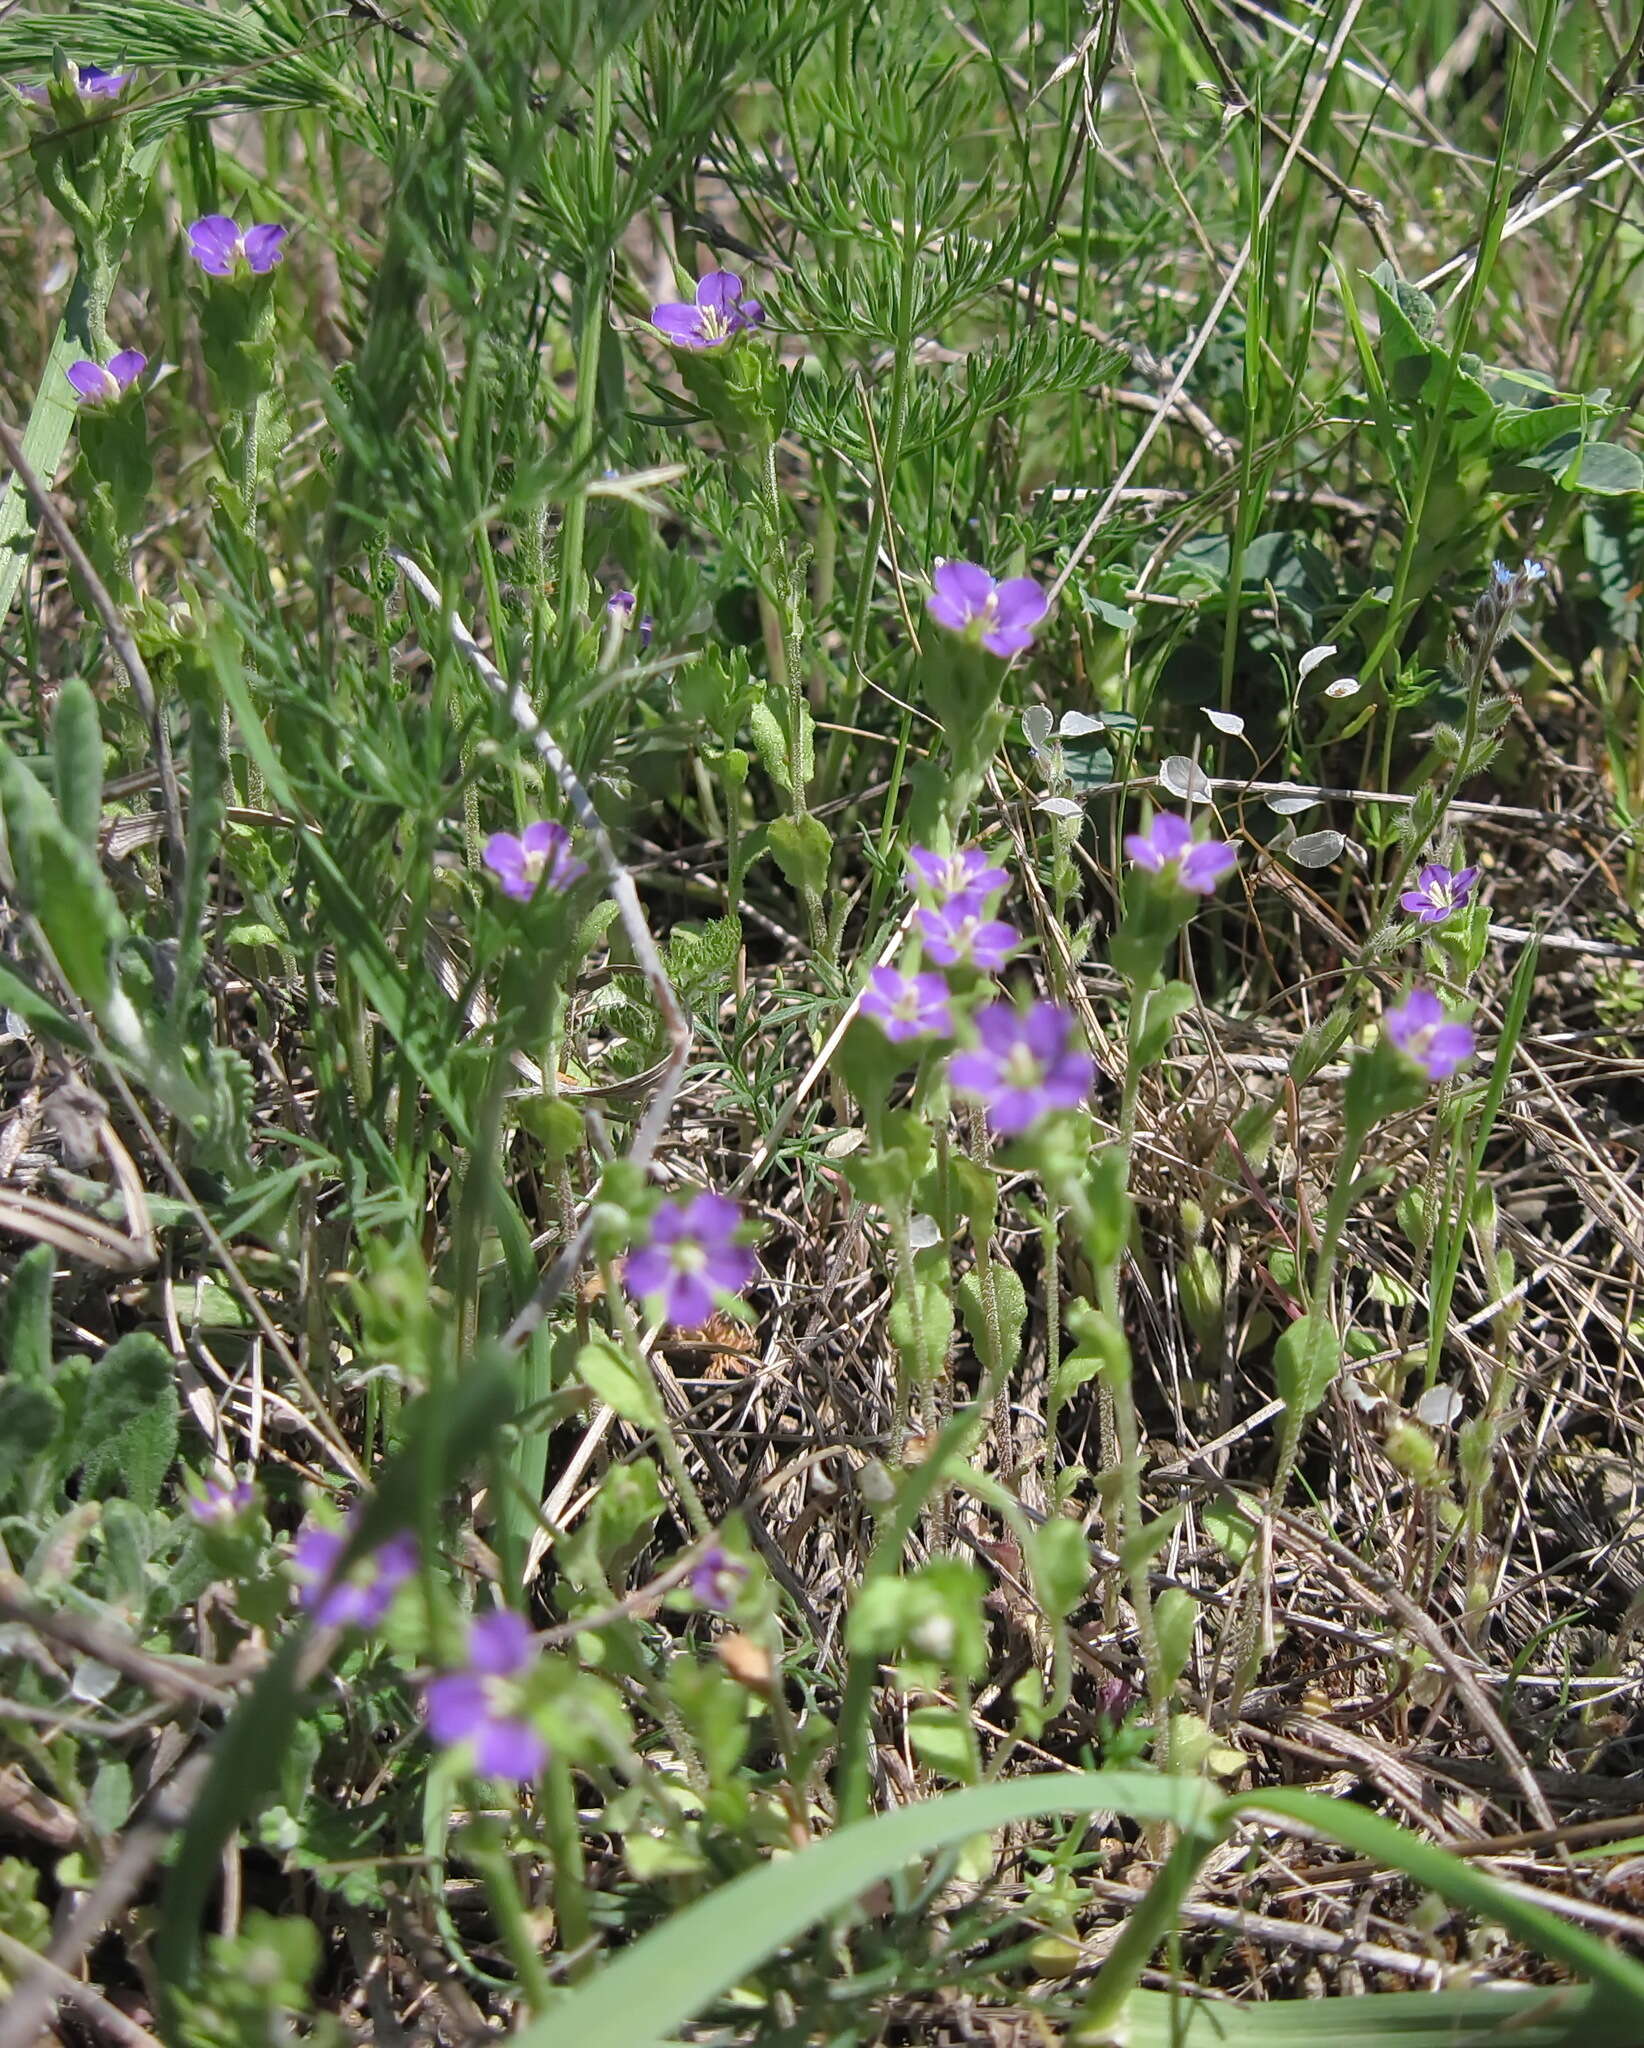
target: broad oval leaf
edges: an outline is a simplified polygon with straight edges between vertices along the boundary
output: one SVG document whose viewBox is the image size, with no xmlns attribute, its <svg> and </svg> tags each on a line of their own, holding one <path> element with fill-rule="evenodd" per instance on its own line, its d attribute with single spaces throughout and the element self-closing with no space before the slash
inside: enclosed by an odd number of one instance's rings
<svg viewBox="0 0 1644 2048">
<path fill-rule="evenodd" d="M 1169 756 L 1160 766 L 1158 781 L 1166 791 L 1184 802 L 1208 802 L 1213 794 L 1210 780 L 1188 756 Z"/>
<path fill-rule="evenodd" d="M 1333 828 L 1299 836 L 1286 850 L 1290 859 L 1297 865 L 1311 869 L 1327 866 L 1339 858 L 1346 845 L 1345 835 Z"/>
</svg>

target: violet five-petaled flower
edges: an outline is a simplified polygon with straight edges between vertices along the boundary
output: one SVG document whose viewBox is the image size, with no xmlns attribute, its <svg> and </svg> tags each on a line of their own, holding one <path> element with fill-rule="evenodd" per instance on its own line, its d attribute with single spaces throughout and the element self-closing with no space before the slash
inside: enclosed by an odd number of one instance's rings
<svg viewBox="0 0 1644 2048">
<path fill-rule="evenodd" d="M 694 303 L 666 302 L 652 307 L 651 323 L 677 346 L 698 349 L 718 348 L 742 332 L 764 323 L 765 313 L 760 300 L 745 297 L 741 277 L 724 270 L 716 270 L 697 282 Z"/>
<path fill-rule="evenodd" d="M 1428 863 L 1420 870 L 1416 887 L 1401 894 L 1401 906 L 1424 924 L 1435 924 L 1443 921 L 1465 905 L 1478 879 L 1480 869 L 1473 865 L 1454 872 L 1443 863 Z"/>
<path fill-rule="evenodd" d="M 942 976 L 932 973 L 907 974 L 883 965 L 872 968 L 860 1002 L 861 1014 L 877 1024 L 891 1043 L 901 1043 L 918 1037 L 951 1035 L 953 1027 L 948 987 Z"/>
<path fill-rule="evenodd" d="M 1069 1012 L 1052 1003 L 1038 1001 L 1025 1010 L 1001 1000 L 978 1009 L 973 1021 L 981 1045 L 952 1055 L 948 1064 L 949 1079 L 955 1088 L 982 1101 L 989 1126 L 997 1136 L 1010 1137 L 1025 1133 L 1051 1111 L 1078 1107 L 1088 1099 L 1094 1080 L 1094 1060 L 1073 1045 L 1075 1021 Z"/>
<path fill-rule="evenodd" d="M 521 834 L 496 833 L 487 840 L 481 859 L 497 878 L 504 893 L 519 900 L 529 900 L 540 886 L 552 891 L 563 891 L 587 872 L 586 865 L 570 853 L 571 839 L 567 829 L 556 822 L 544 820 L 529 824 Z"/>
<path fill-rule="evenodd" d="M 1222 877 L 1236 865 L 1236 851 L 1228 842 L 1216 840 L 1195 841 L 1190 823 L 1183 817 L 1168 812 L 1156 815 L 1146 833 L 1128 834 L 1123 845 L 1135 864 L 1151 872 L 1171 875 L 1181 888 L 1196 894 L 1210 894 Z"/>
<path fill-rule="evenodd" d="M 939 902 L 962 893 L 982 899 L 999 894 L 1008 886 L 1009 877 L 1006 869 L 992 864 L 989 855 L 982 848 L 972 847 L 945 854 L 916 846 L 909 849 L 910 887 L 925 890 Z"/>
<path fill-rule="evenodd" d="M 146 368 L 147 356 L 138 350 L 122 350 L 112 357 L 106 366 L 84 357 L 66 367 L 65 374 L 83 404 L 99 405 L 118 401 Z"/>
<path fill-rule="evenodd" d="M 117 98 L 132 81 L 134 74 L 109 72 L 95 65 L 74 65 L 75 89 L 80 99 Z M 48 88 L 42 85 L 18 87 L 22 96 L 32 101 L 43 102 L 48 99 Z"/>
<path fill-rule="evenodd" d="M 1009 923 L 987 918 L 984 899 L 962 893 L 937 906 L 919 910 L 916 921 L 926 951 L 942 966 L 970 965 L 984 972 L 993 972 L 1004 964 L 1020 943 L 1020 934 Z"/>
<path fill-rule="evenodd" d="M 734 1293 L 751 1282 L 757 1269 L 753 1251 L 735 1239 L 742 1213 L 734 1201 L 713 1191 L 702 1191 L 689 1198 L 667 1201 L 653 1214 L 647 1239 L 626 1256 L 623 1283 L 634 1298 L 658 1301 L 665 1322 L 683 1328 L 701 1328 L 714 1312 L 717 1292 Z"/>
<path fill-rule="evenodd" d="M 1441 1002 L 1430 990 L 1415 988 L 1402 1004 L 1386 1013 L 1385 1022 L 1388 1039 L 1431 1080 L 1440 1081 L 1451 1077 L 1476 1050 L 1476 1036 L 1470 1025 L 1446 1020 Z"/>
<path fill-rule="evenodd" d="M 269 273 L 283 258 L 287 228 L 272 224 L 256 224 L 242 232 L 234 219 L 223 215 L 207 215 L 187 229 L 191 255 L 206 273 L 220 278 Z"/>
<path fill-rule="evenodd" d="M 417 1569 L 418 1553 L 415 1538 L 408 1533 L 396 1534 L 357 1561 L 346 1578 L 336 1579 L 336 1564 L 353 1533 L 352 1520 L 342 1528 L 310 1527 L 299 1535 L 292 1551 L 292 1568 L 304 1583 L 299 1587 L 298 1602 L 320 1626 L 376 1627 L 386 1615 L 398 1590 Z"/>
<path fill-rule="evenodd" d="M 502 1609 L 475 1618 L 470 1626 L 467 1667 L 435 1677 L 424 1689 L 424 1707 L 430 1736 L 443 1747 L 468 1746 L 478 1774 L 518 1781 L 535 1780 L 547 1759 L 547 1744 L 523 1711 L 518 1682 L 532 1662 L 532 1637 L 527 1622 L 514 1611 Z"/>
<path fill-rule="evenodd" d="M 203 1481 L 199 1494 L 185 1494 L 184 1503 L 189 1514 L 198 1522 L 209 1525 L 232 1522 L 251 1505 L 255 1497 L 255 1489 L 249 1480 L 240 1480 L 228 1487 L 213 1478 Z"/>
<path fill-rule="evenodd" d="M 734 1557 L 717 1541 L 713 1541 L 702 1553 L 690 1573 L 689 1584 L 692 1595 L 702 1605 L 720 1614 L 728 1611 L 742 1582 L 747 1576 L 747 1565 Z"/>
<path fill-rule="evenodd" d="M 980 565 L 960 560 L 939 561 L 933 572 L 929 611 L 940 625 L 978 640 L 989 652 L 1008 659 L 1028 646 L 1049 608 L 1048 596 L 1036 580 L 1026 575 L 998 581 Z"/>
</svg>

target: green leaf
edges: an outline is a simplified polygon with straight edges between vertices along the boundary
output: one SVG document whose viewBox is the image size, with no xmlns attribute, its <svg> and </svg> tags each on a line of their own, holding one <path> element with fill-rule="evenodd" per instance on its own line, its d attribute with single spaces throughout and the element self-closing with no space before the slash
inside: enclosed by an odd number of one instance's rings
<svg viewBox="0 0 1644 2048">
<path fill-rule="evenodd" d="M 906 1726 L 916 1757 L 926 1767 L 960 1783 L 974 1783 L 978 1767 L 974 1736 L 968 1720 L 954 1708 L 946 1706 L 923 1706 L 911 1710 L 907 1716 Z"/>
<path fill-rule="evenodd" d="M 1311 1314 L 1297 1319 L 1283 1332 L 1276 1343 L 1274 1357 L 1276 1391 L 1293 1417 L 1306 1418 L 1319 1407 L 1340 1366 L 1342 1352 L 1334 1325 L 1323 1315 Z"/>
<path fill-rule="evenodd" d="M 92 853 L 63 823 L 41 783 L 8 746 L 0 745 L 0 802 L 13 869 L 24 905 L 37 917 L 70 986 L 94 1012 L 104 1011 L 113 988 L 109 954 L 125 929 L 123 917 Z"/>
<path fill-rule="evenodd" d="M 1167 1587 L 1160 1592 L 1154 1604 L 1154 1624 L 1162 1676 L 1167 1691 L 1174 1686 L 1186 1668 L 1191 1652 L 1199 1605 L 1192 1595 L 1181 1587 Z"/>
<path fill-rule="evenodd" d="M 1590 441 L 1583 444 L 1575 458 L 1558 478 L 1564 488 L 1609 496 L 1631 495 L 1644 490 L 1644 462 L 1632 448 L 1618 442 Z"/>
<path fill-rule="evenodd" d="M 802 817 L 785 816 L 773 820 L 766 830 L 770 849 L 786 880 L 802 896 L 809 894 L 820 897 L 826 890 L 833 846 L 832 836 L 821 820 L 809 815 Z"/>
<path fill-rule="evenodd" d="M 1209 1842 L 1214 1799 L 1202 1785 L 1134 1772 L 1097 1772 L 1022 1779 L 961 1790 L 847 1826 L 803 1852 L 754 1869 L 674 1915 L 518 2034 L 516 2048 L 663 2048 L 686 2022 L 819 1920 L 851 1904 L 861 1893 L 910 1864 L 973 1836 L 1044 1815 L 1118 1811 L 1134 1819 L 1168 1823 Z"/>
<path fill-rule="evenodd" d="M 664 1425 L 654 1390 L 642 1377 L 638 1369 L 614 1341 L 602 1335 L 596 1336 L 581 1348 L 576 1361 L 576 1374 L 601 1401 L 625 1421 L 650 1429 Z"/>
<path fill-rule="evenodd" d="M 1001 1355 L 1012 1369 L 1019 1358 L 1027 1305 L 1024 1283 L 1012 1267 L 993 1261 L 991 1267 Z M 960 1278 L 956 1291 L 966 1329 L 980 1357 L 992 1364 L 980 1276 L 974 1271 Z"/>
<path fill-rule="evenodd" d="M 77 1444 L 73 1448 L 86 1490 L 96 1494 L 106 1481 L 122 1481 L 128 1498 L 137 1505 L 153 1507 L 176 1450 L 178 1435 L 178 1405 L 172 1356 L 160 1341 L 147 1333 L 131 1332 L 112 1345 L 93 1369 Z"/>
<path fill-rule="evenodd" d="M 101 816 L 103 784 L 103 743 L 96 699 L 84 679 L 72 676 L 60 686 L 52 727 L 51 752 L 57 808 L 64 827 L 95 857 Z"/>
<path fill-rule="evenodd" d="M 1027 1551 L 1034 1591 L 1039 1603 L 1051 1620 L 1061 1621 L 1083 1600 L 1089 1589 L 1092 1573 L 1089 1542 L 1079 1522 L 1058 1515 L 1029 1531 Z"/>
<path fill-rule="evenodd" d="M 749 710 L 749 723 L 756 750 L 768 776 L 784 795 L 792 795 L 788 742 L 781 724 L 772 710 L 761 701 Z"/>
<path fill-rule="evenodd" d="M 1172 981 L 1153 991 L 1146 999 L 1145 1016 L 1137 1036 L 1134 1053 L 1138 1065 L 1145 1069 L 1161 1059 L 1168 1047 L 1176 1020 L 1195 1004 L 1193 988 L 1182 981 Z"/>
<path fill-rule="evenodd" d="M 62 1417 L 62 1403 L 48 1386 L 9 1381 L 0 1387 L 0 1504 L 6 1503 L 17 1479 L 39 1461 L 54 1442 Z"/>
<path fill-rule="evenodd" d="M 35 1245 L 19 1259 L 0 1299 L 0 1364 L 14 1377 L 42 1385 L 50 1375 L 52 1358 L 50 1313 L 55 1271 L 55 1253 L 49 1245 Z"/>
</svg>

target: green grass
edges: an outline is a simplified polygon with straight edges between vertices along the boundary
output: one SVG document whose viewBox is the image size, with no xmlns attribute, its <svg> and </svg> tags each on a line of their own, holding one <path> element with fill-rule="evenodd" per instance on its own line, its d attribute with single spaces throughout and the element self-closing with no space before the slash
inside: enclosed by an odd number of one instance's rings
<svg viewBox="0 0 1644 2048">
<path fill-rule="evenodd" d="M 58 2001 L 91 2036 L 195 2044 L 481 2037 L 886 2045 L 994 2031 L 1018 2039 L 1637 2039 L 1636 1795 L 1640 906 L 1639 567 L 1644 551 L 1635 24 L 1611 5 L 1206 6 L 716 0 L 257 11 L 96 3 L 0 18 L 0 80 L 40 82 L 62 57 L 134 73 L 120 98 L 4 106 L 0 526 L 0 1251 L 0 2048 L 32 2041 Z M 874 964 L 938 970 L 904 884 L 909 846 L 987 848 L 1020 949 L 1000 971 L 947 974 L 959 1045 L 991 988 L 1055 1003 L 1094 1069 L 1081 1103 L 1001 1138 L 946 1076 L 946 1043 L 892 1044 L 858 1007 Z M 524 1614 L 537 1641 L 506 1715 L 534 1727 L 548 1760 L 517 1786 L 431 1739 L 426 1691 L 491 1607 Z M 623 1284 L 668 1203 L 731 1194 L 759 1263 L 700 1328 Z M 332 1630 L 294 1601 L 297 1538 L 357 1510 L 350 1565 L 410 1534 L 417 1562 L 371 1626 Z M 943 557 L 1037 580 L 1053 604 L 1009 661 L 946 629 L 928 602 Z M 1124 841 L 1183 808 L 1238 864 L 1202 895 L 1150 883 Z M 720 347 L 673 347 L 648 316 L 720 266 L 766 314 Z M 546 818 L 565 825 L 583 876 L 520 901 L 499 886 L 486 845 Z M 1475 1056 L 1433 1084 L 1382 1024 L 1419 983 L 1476 1032 Z M 290 230 L 267 275 L 215 282 L 189 256 L 187 226 L 213 212 Z M 75 405 L 67 366 L 131 346 L 150 359 L 142 386 L 107 409 Z M 1432 861 L 1481 871 L 1464 906 L 1420 927 L 1398 902 Z M 201 1519 L 188 1500 L 242 1477 L 244 1511 Z"/>
</svg>

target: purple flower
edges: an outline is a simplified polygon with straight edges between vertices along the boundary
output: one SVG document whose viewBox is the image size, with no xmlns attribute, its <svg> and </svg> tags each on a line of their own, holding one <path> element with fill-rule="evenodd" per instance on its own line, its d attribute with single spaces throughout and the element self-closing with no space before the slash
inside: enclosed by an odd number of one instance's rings
<svg viewBox="0 0 1644 2048">
<path fill-rule="evenodd" d="M 1022 1134 L 1053 1110 L 1077 1107 L 1088 1099 L 1094 1080 L 1094 1062 L 1089 1054 L 1071 1047 L 1076 1022 L 1066 1010 L 1042 1001 L 1023 1011 L 1003 1000 L 982 1007 L 973 1019 L 981 1047 L 952 1055 L 947 1066 L 952 1086 L 983 1101 L 990 1129 L 1005 1138 Z"/>
<path fill-rule="evenodd" d="M 1443 1080 L 1451 1077 L 1476 1050 L 1476 1036 L 1469 1025 L 1446 1021 L 1441 1003 L 1431 991 L 1419 988 L 1412 990 L 1403 1004 L 1385 1014 L 1387 1038 L 1432 1080 Z"/>
<path fill-rule="evenodd" d="M 1182 889 L 1207 896 L 1236 863 L 1236 851 L 1229 843 L 1217 840 L 1195 841 L 1188 820 L 1175 814 L 1161 813 L 1154 817 L 1147 833 L 1127 835 L 1123 845 L 1135 864 L 1151 872 L 1172 875 Z"/>
<path fill-rule="evenodd" d="M 511 1610 L 500 1610 L 475 1618 L 470 1626 L 467 1667 L 432 1680 L 425 1688 L 424 1701 L 429 1735 L 444 1747 L 469 1744 L 476 1770 L 482 1775 L 520 1781 L 535 1780 L 547 1758 L 547 1744 L 523 1713 L 518 1681 L 532 1663 L 531 1631 L 523 1618 Z"/>
<path fill-rule="evenodd" d="M 505 894 L 522 901 L 532 898 L 540 883 L 551 891 L 564 891 L 587 872 L 586 864 L 570 855 L 570 834 L 559 823 L 544 820 L 532 823 L 519 836 L 500 832 L 489 837 L 483 850 L 483 862 L 496 875 Z"/>
<path fill-rule="evenodd" d="M 674 345 L 696 349 L 717 348 L 742 331 L 764 323 L 765 312 L 759 300 L 744 297 L 741 277 L 724 270 L 716 270 L 697 282 L 694 304 L 667 302 L 652 307 L 651 321 Z"/>
<path fill-rule="evenodd" d="M 1400 896 L 1401 907 L 1415 915 L 1422 924 L 1437 924 L 1465 905 L 1477 881 L 1480 871 L 1475 865 L 1454 871 L 1442 863 L 1429 863 L 1421 869 L 1416 889 L 1406 891 Z"/>
<path fill-rule="evenodd" d="M 909 850 L 910 887 L 926 889 L 939 903 L 961 893 L 980 899 L 998 894 L 1008 886 L 1009 876 L 1005 869 L 990 864 L 990 858 L 983 849 L 975 847 L 962 849 L 950 854 L 937 853 L 921 847 L 914 847 Z"/>
<path fill-rule="evenodd" d="M 635 592 L 628 590 L 618 590 L 608 599 L 606 608 L 608 615 L 621 621 L 624 627 L 632 625 L 638 602 Z M 639 643 L 642 650 L 647 649 L 651 643 L 654 622 L 650 615 L 642 615 L 638 622 Z"/>
<path fill-rule="evenodd" d="M 200 1493 L 184 1493 L 184 1505 L 194 1520 L 206 1525 L 224 1524 L 236 1520 L 255 1500 L 255 1489 L 249 1480 L 239 1480 L 231 1488 L 211 1479 L 202 1481 Z"/>
<path fill-rule="evenodd" d="M 703 1552 L 690 1573 L 689 1582 L 692 1595 L 703 1606 L 721 1614 L 728 1611 L 741 1584 L 747 1578 L 747 1566 L 733 1556 L 716 1540 Z"/>
<path fill-rule="evenodd" d="M 1010 657 L 1030 645 L 1034 630 L 1048 612 L 1049 598 L 1036 580 L 1026 575 L 999 582 L 985 569 L 968 561 L 940 560 L 933 573 L 933 593 L 927 604 L 932 616 L 943 626 L 979 640 L 985 649 L 1001 657 Z"/>
<path fill-rule="evenodd" d="M 988 973 L 1004 964 L 1020 943 L 1020 934 L 1006 922 L 986 919 L 983 898 L 962 893 L 935 907 L 920 909 L 916 919 L 926 950 L 942 966 L 968 964 Z"/>
<path fill-rule="evenodd" d="M 94 65 L 75 65 L 75 90 L 81 99 L 117 98 L 132 81 L 134 74 L 114 74 Z M 45 102 L 49 96 L 47 86 L 24 86 L 17 89 L 23 97 L 36 102 Z"/>
<path fill-rule="evenodd" d="M 123 350 L 113 356 L 106 366 L 82 357 L 67 367 L 65 374 L 83 404 L 101 405 L 118 401 L 146 368 L 147 355 L 135 350 Z"/>
<path fill-rule="evenodd" d="M 887 1039 L 896 1044 L 918 1037 L 951 1035 L 953 1027 L 947 985 L 941 976 L 927 973 L 907 975 L 887 966 L 873 967 L 860 1002 L 861 1013 L 879 1025 Z"/>
<path fill-rule="evenodd" d="M 213 276 L 226 278 L 269 273 L 283 258 L 283 244 L 289 231 L 281 225 L 260 224 L 249 227 L 243 235 L 234 219 L 221 215 L 208 215 L 187 229 L 191 253 L 204 271 Z"/>
<path fill-rule="evenodd" d="M 352 1533 L 353 1516 L 343 1528 L 310 1527 L 300 1534 L 292 1550 L 292 1569 L 307 1583 L 299 1588 L 298 1601 L 319 1626 L 375 1627 L 384 1619 L 398 1590 L 416 1570 L 418 1559 L 416 1540 L 407 1532 L 392 1537 L 357 1562 L 346 1580 L 334 1579 L 335 1566 Z"/>
<path fill-rule="evenodd" d="M 682 1328 L 699 1328 L 711 1318 L 719 1292 L 733 1293 L 750 1283 L 757 1269 L 753 1252 L 734 1238 L 742 1218 L 737 1203 L 710 1190 L 685 1200 L 666 1201 L 652 1217 L 648 1240 L 626 1256 L 623 1278 L 627 1291 L 637 1299 L 659 1298 L 664 1321 Z"/>
</svg>

